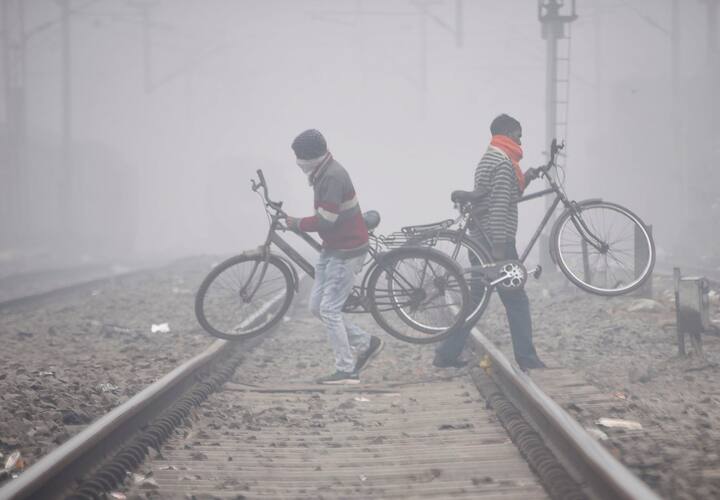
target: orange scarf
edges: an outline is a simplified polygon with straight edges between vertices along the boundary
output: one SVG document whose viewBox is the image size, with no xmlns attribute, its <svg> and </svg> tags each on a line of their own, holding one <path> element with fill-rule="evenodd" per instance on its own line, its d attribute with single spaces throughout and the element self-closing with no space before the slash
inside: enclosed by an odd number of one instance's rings
<svg viewBox="0 0 720 500">
<path fill-rule="evenodd" d="M 521 146 L 514 141 L 510 137 L 503 135 L 493 135 L 490 145 L 503 151 L 510 159 L 512 163 L 518 180 L 518 184 L 521 193 L 525 190 L 526 184 L 524 175 L 519 165 L 519 161 L 523 158 L 523 152 Z"/>
</svg>

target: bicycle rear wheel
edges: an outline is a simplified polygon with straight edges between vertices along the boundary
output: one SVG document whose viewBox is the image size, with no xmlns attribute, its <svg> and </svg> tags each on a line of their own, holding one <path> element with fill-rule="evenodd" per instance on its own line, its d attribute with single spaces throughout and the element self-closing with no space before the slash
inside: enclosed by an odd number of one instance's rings
<svg viewBox="0 0 720 500">
<path fill-rule="evenodd" d="M 241 255 L 233 257 L 216 266 L 203 281 L 196 295 L 195 312 L 199 323 L 210 335 L 229 340 L 247 339 L 262 334 L 278 322 L 287 311 L 294 295 L 292 272 L 283 261 L 275 256 L 270 255 L 266 267 L 264 257 L 259 255 Z"/>
<path fill-rule="evenodd" d="M 655 247 L 651 236 L 641 219 L 629 210 L 617 204 L 599 201 L 578 204 L 576 212 L 565 211 L 558 220 L 553 234 L 552 249 L 561 270 L 569 280 L 585 291 L 604 296 L 613 296 L 628 293 L 640 287 L 651 275 L 655 260 Z"/>
<path fill-rule="evenodd" d="M 389 334 L 403 341 L 418 344 L 425 344 L 440 341 L 464 324 L 470 309 L 469 289 L 460 269 L 449 257 L 438 251 L 424 247 L 406 247 L 393 250 L 381 256 L 377 265 L 372 271 L 367 283 L 367 296 L 370 311 L 377 323 Z"/>
<path fill-rule="evenodd" d="M 440 251 L 449 256 L 459 264 L 463 270 L 471 267 L 490 264 L 492 260 L 487 251 L 478 243 L 466 234 L 461 239 L 459 232 L 448 230 L 418 234 L 417 239 L 413 239 L 410 243 L 427 246 Z M 483 314 L 489 303 L 491 292 L 483 283 L 478 273 L 470 273 L 465 275 L 465 279 L 469 281 L 470 293 L 470 298 L 472 302 L 471 311 L 467 319 L 467 324 L 474 325 Z"/>
</svg>

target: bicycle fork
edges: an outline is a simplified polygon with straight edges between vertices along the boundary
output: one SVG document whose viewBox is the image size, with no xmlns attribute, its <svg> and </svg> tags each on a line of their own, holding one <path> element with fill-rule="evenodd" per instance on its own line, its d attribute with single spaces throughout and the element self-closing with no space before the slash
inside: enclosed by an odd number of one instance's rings
<svg viewBox="0 0 720 500">
<path fill-rule="evenodd" d="M 573 206 L 573 211 L 571 217 L 573 224 L 578 231 L 578 232 L 585 242 L 594 248 L 601 254 L 605 254 L 609 249 L 609 245 L 605 242 L 604 242 L 593 233 L 587 225 L 580 214 L 580 210 L 575 206 Z"/>
<path fill-rule="evenodd" d="M 244 303 L 249 303 L 263 282 L 268 267 L 270 254 L 267 248 L 264 246 L 259 248 L 265 258 L 261 261 L 257 261 L 254 266 L 245 284 L 238 290 L 238 294 Z M 246 293 L 249 286 L 253 283 L 253 279 L 258 270 L 257 269 L 262 266 L 259 277 L 252 290 L 250 293 Z"/>
</svg>

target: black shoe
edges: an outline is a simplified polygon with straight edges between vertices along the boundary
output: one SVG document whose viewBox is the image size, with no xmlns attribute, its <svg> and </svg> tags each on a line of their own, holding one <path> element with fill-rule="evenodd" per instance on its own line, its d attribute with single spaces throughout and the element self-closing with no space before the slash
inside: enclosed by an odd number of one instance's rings
<svg viewBox="0 0 720 500">
<path fill-rule="evenodd" d="M 543 369 L 547 367 L 539 358 L 535 357 L 528 360 L 518 361 L 519 366 L 522 371 L 526 372 L 531 369 Z"/>
<path fill-rule="evenodd" d="M 350 385 L 359 383 L 359 378 L 356 372 L 345 372 L 337 371 L 330 375 L 317 379 L 315 383 L 326 385 Z"/>
<path fill-rule="evenodd" d="M 354 373 L 358 374 L 375 358 L 384 347 L 384 341 L 378 337 L 372 336 L 370 342 L 368 349 L 366 350 L 358 356 Z"/>
<path fill-rule="evenodd" d="M 451 360 L 442 359 L 436 357 L 433 361 L 433 366 L 440 368 L 461 368 L 467 365 L 468 361 L 457 358 Z"/>
</svg>

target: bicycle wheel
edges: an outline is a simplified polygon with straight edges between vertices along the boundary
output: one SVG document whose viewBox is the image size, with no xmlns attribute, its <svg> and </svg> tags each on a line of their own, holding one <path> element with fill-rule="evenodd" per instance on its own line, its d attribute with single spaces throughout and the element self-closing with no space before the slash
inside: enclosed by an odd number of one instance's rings
<svg viewBox="0 0 720 500">
<path fill-rule="evenodd" d="M 403 341 L 418 344 L 425 344 L 442 340 L 464 324 L 470 307 L 468 286 L 457 264 L 441 252 L 425 247 L 403 247 L 389 252 L 381 256 L 377 266 L 373 268 L 367 283 L 367 294 L 369 309 L 377 323 L 389 334 Z"/>
<path fill-rule="evenodd" d="M 286 312 L 292 300 L 294 291 L 291 271 L 283 261 L 275 256 L 270 256 L 266 266 L 262 255 L 235 255 L 214 268 L 203 281 L 196 295 L 195 312 L 199 323 L 207 332 L 217 337 L 229 340 L 245 339 L 256 336 L 266 331 L 278 322 Z"/>
<path fill-rule="evenodd" d="M 417 239 L 410 241 L 414 244 L 427 245 L 446 254 L 456 261 L 463 270 L 476 265 L 487 265 L 493 261 L 486 250 L 478 243 L 467 235 L 463 235 L 458 242 L 459 235 L 456 231 L 445 230 L 424 235 L 420 234 Z M 470 291 L 471 311 L 467 319 L 468 324 L 473 325 L 477 322 L 488 306 L 491 294 L 487 287 L 483 286 L 478 276 L 466 274 L 465 278 L 469 283 Z"/>
<path fill-rule="evenodd" d="M 576 212 L 566 211 L 559 217 L 553 232 L 552 249 L 561 270 L 569 280 L 585 291 L 604 296 L 614 296 L 630 292 L 641 286 L 651 275 L 655 260 L 654 242 L 642 220 L 628 209 L 613 203 L 597 201 L 578 204 Z"/>
</svg>

